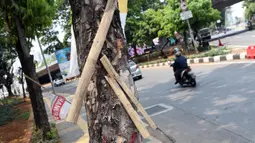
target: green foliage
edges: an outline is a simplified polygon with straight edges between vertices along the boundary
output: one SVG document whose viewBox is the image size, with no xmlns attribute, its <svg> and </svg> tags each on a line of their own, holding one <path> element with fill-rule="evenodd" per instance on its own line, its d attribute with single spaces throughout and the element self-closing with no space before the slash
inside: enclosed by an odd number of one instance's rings
<svg viewBox="0 0 255 143">
<path fill-rule="evenodd" d="M 255 14 L 255 0 L 245 0 L 244 3 L 244 7 L 246 8 L 245 11 L 245 16 L 248 20 L 249 19 Z"/>
<path fill-rule="evenodd" d="M 71 38 L 71 23 L 72 25 L 71 16 L 71 12 L 68 0 L 56 0 L 55 5 L 56 13 L 55 11 L 55 16 L 53 19 L 54 22 L 52 26 L 44 30 L 42 34 L 43 35 L 41 40 L 43 45 L 48 47 L 46 49 L 44 52 L 48 54 L 54 53 L 57 50 L 62 49 L 68 47 L 70 47 L 70 42 L 67 41 Z M 63 39 L 59 39 L 57 35 L 60 33 L 57 31 L 56 30 L 56 25 L 60 25 L 63 29 L 65 33 L 64 37 Z"/>
<path fill-rule="evenodd" d="M 161 26 L 161 30 L 159 30 L 158 35 L 160 37 L 166 37 L 173 36 L 174 31 L 183 32 L 188 29 L 186 22 L 181 20 L 180 18 L 180 14 L 181 12 L 179 0 L 168 0 L 168 4 L 164 8 L 161 13 L 161 18 L 159 18 L 158 22 L 159 22 Z M 196 31 L 200 29 L 208 26 L 213 22 L 217 21 L 220 17 L 220 13 L 219 11 L 212 8 L 212 4 L 211 0 L 187 0 L 187 4 L 190 11 L 192 11 L 193 16 L 194 17 L 190 19 L 190 22 L 192 29 Z"/>
<path fill-rule="evenodd" d="M 12 106 L 10 105 L 3 105 L 5 106 L 0 106 L 0 118 L 1 116 L 0 121 L 0 126 L 3 125 L 4 125 L 13 120 L 14 118 L 15 120 L 15 115 L 13 109 L 12 111 Z"/>
<path fill-rule="evenodd" d="M 165 3 L 161 3 L 156 1 L 154 5 L 148 4 L 142 0 L 138 0 L 138 4 L 134 4 L 133 1 L 129 2 L 129 11 L 127 19 L 126 33 L 128 42 L 131 43 L 146 43 L 151 44 L 151 39 L 158 37 L 168 37 L 173 36 L 174 32 L 177 31 L 182 33 L 188 29 L 186 22 L 180 19 L 180 14 L 182 11 L 180 8 L 180 0 L 169 0 Z M 221 18 L 219 11 L 212 8 L 212 4 L 211 0 L 187 0 L 188 8 L 193 12 L 193 18 L 190 19 L 191 26 L 195 31 L 208 26 L 213 22 Z"/>
<path fill-rule="evenodd" d="M 13 79 L 12 66 L 17 56 L 17 54 L 15 50 L 15 47 L 13 43 L 13 38 L 6 33 L 5 31 L 4 22 L 2 17 L 0 17 L 0 26 L 2 25 L 4 27 L 0 27 L 0 75 L 0 84 L 2 84 L 6 86 L 6 87 L 10 87 L 13 82 Z"/>
<path fill-rule="evenodd" d="M 52 25 L 52 18 L 53 16 L 54 18 L 56 9 L 54 0 L 13 0 L 11 1 L 7 0 L 3 0 L 1 4 L 0 5 L 0 13 L 4 13 L 0 18 L 2 20 L 0 23 L 3 23 L 4 27 L 6 27 L 5 32 L 8 33 L 13 41 L 12 41 L 15 45 L 18 38 L 17 31 L 15 20 L 20 20 L 23 29 L 24 35 L 27 41 L 27 45 L 26 49 L 32 47 L 32 40 L 34 40 L 36 35 L 40 36 L 41 33 L 47 28 Z"/>
<path fill-rule="evenodd" d="M 223 48 L 213 48 L 210 50 L 206 52 L 198 54 L 187 56 L 188 59 L 192 59 L 206 57 L 210 57 L 222 55 L 225 55 L 231 52 L 230 50 L 225 47 L 221 47 Z"/>
<path fill-rule="evenodd" d="M 19 113 L 20 111 L 17 109 L 13 109 L 13 106 L 18 104 L 22 101 L 20 99 L 14 98 L 6 98 L 4 99 L 0 99 L 0 126 L 3 125 L 4 125 L 11 121 L 15 119 L 15 118 Z"/>
<path fill-rule="evenodd" d="M 191 59 L 207 57 L 211 57 L 216 56 L 229 54 L 232 51 L 230 50 L 225 47 L 220 47 L 222 48 L 213 48 L 210 50 L 209 51 L 198 54 L 191 55 L 185 56 L 188 58 L 186 59 Z M 173 58 L 161 59 L 157 53 L 155 53 L 149 56 L 159 58 L 155 60 L 155 58 L 151 60 L 153 60 L 154 61 L 143 62 L 146 61 L 146 56 L 148 55 L 142 55 L 144 56 L 137 57 L 134 59 L 133 60 L 137 62 L 138 64 L 139 62 L 139 66 L 149 65 L 152 64 L 163 63 L 169 61 L 169 60 L 172 61 L 175 59 Z"/>
<path fill-rule="evenodd" d="M 28 120 L 30 116 L 30 112 L 28 112 L 30 111 L 23 113 L 17 116 L 16 119 L 23 120 Z"/>
<path fill-rule="evenodd" d="M 51 132 L 48 132 L 47 135 L 48 140 L 47 138 L 47 140 L 43 140 L 42 135 L 42 131 L 40 130 L 34 130 L 31 138 L 31 143 L 58 143 L 59 141 L 59 139 L 57 131 L 55 124 L 51 123 Z"/>
<path fill-rule="evenodd" d="M 0 99 L 0 106 L 3 105 L 16 105 L 22 102 L 22 100 L 18 98 L 2 98 L 4 99 Z"/>
<path fill-rule="evenodd" d="M 14 77 L 12 66 L 17 56 L 17 55 L 16 51 L 15 51 L 13 46 L 7 41 L 5 41 L 5 38 L 0 41 L 0 46 L 2 47 L 1 54 L 2 54 L 0 60 L 0 84 L 2 84 L 6 86 L 6 87 L 10 87 L 13 82 L 13 75 Z"/>
<path fill-rule="evenodd" d="M 147 23 L 150 22 L 150 18 L 145 16 L 145 14 L 148 9 L 152 9 L 156 10 L 163 7 L 163 3 L 159 3 L 161 2 L 158 0 L 129 0 L 128 3 L 128 7 L 129 9 L 127 17 L 125 33 L 126 33 L 127 42 L 132 43 L 140 44 L 144 43 L 151 44 L 151 40 L 156 37 L 157 37 L 157 31 L 155 31 L 155 29 L 157 25 L 154 25 L 154 23 Z"/>
</svg>

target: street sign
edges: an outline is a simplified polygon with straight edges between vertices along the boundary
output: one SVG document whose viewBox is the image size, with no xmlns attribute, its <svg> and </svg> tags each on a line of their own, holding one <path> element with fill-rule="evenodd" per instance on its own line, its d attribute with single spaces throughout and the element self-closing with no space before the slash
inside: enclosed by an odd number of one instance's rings
<svg viewBox="0 0 255 143">
<path fill-rule="evenodd" d="M 193 16 L 191 11 L 185 11 L 180 14 L 182 20 L 186 20 L 192 18 Z"/>
<path fill-rule="evenodd" d="M 180 0 L 180 6 L 183 11 L 186 11 L 187 10 L 187 6 L 185 1 L 184 0 Z"/>
</svg>

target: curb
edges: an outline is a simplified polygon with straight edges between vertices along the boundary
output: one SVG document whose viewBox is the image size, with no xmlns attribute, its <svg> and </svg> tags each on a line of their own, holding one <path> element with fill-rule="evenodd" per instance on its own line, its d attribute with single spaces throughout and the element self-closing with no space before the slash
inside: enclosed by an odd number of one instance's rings
<svg viewBox="0 0 255 143">
<path fill-rule="evenodd" d="M 209 57 L 199 58 L 191 59 L 187 59 L 187 63 L 190 64 L 208 63 L 212 63 L 228 61 L 238 60 L 242 60 L 246 59 L 246 52 L 239 54 L 231 54 L 219 56 Z M 159 67 L 169 66 L 172 62 L 173 61 L 169 61 L 167 62 L 152 64 L 151 64 L 140 66 L 138 67 L 142 68 Z"/>
</svg>

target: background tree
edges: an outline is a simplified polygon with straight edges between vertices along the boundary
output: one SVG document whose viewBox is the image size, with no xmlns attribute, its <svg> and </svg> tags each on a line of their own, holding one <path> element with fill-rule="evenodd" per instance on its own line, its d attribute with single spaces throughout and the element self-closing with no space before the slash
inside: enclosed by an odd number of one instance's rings
<svg viewBox="0 0 255 143">
<path fill-rule="evenodd" d="M 249 19 L 254 16 L 255 12 L 255 0 L 244 0 L 244 7 L 246 8 L 245 11 L 245 15 L 246 19 Z"/>
<path fill-rule="evenodd" d="M 43 31 L 52 24 L 52 18 L 55 13 L 54 0 L 28 0 L 24 1 L 16 0 L 2 0 L 0 3 L 1 22 L 4 22 L 6 28 L 6 32 L 9 34 L 15 45 L 16 50 L 21 63 L 23 72 L 34 80 L 38 81 L 36 74 L 34 60 L 33 56 L 28 53 L 30 53 L 30 49 L 32 45 L 32 40 L 34 40 L 36 35 L 40 35 L 41 31 Z M 48 131 L 50 133 L 50 128 L 47 114 L 43 100 L 41 87 L 35 84 L 26 78 L 26 80 L 31 101 L 34 115 L 35 124 L 38 129 L 42 129 L 44 139 L 46 139 Z"/>
<path fill-rule="evenodd" d="M 54 17 L 53 18 L 53 22 L 52 26 L 47 28 L 43 31 L 41 40 L 43 45 L 46 46 L 46 50 L 44 52 L 48 54 L 54 53 L 57 49 L 58 50 L 71 46 L 69 41 L 71 37 L 71 23 L 72 25 L 71 16 L 71 12 L 70 5 L 68 0 L 56 0 L 55 2 L 55 6 L 56 12 Z M 63 40 L 58 38 L 59 31 L 57 31 L 62 27 L 64 34 Z"/>
<path fill-rule="evenodd" d="M 177 31 L 182 33 L 187 30 L 187 26 L 186 21 L 182 21 L 180 18 L 180 14 L 182 11 L 180 8 L 180 4 L 179 0 L 168 0 L 166 6 L 161 10 L 159 10 L 161 14 L 160 16 L 158 13 L 151 13 L 162 17 L 158 17 L 158 21 L 161 26 L 161 28 L 158 33 L 159 38 L 160 37 L 166 37 L 173 36 L 174 32 Z M 194 17 L 190 19 L 190 23 L 192 28 L 195 32 L 196 33 L 199 29 L 210 26 L 211 22 L 216 22 L 220 17 L 220 12 L 217 10 L 212 8 L 212 4 L 211 0 L 187 0 L 188 9 L 193 12 L 192 13 Z"/>
<path fill-rule="evenodd" d="M 0 84 L 2 84 L 6 87 L 9 96 L 13 96 L 14 95 L 12 91 L 11 85 L 13 84 L 13 76 L 14 78 L 13 70 L 12 66 L 15 61 L 16 57 L 17 57 L 17 53 L 16 53 L 14 45 L 12 45 L 10 40 L 6 32 L 4 32 L 4 27 L 1 27 L 0 32 L 0 76 Z"/>
<path fill-rule="evenodd" d="M 129 9 L 126 22 L 126 27 L 125 31 L 126 37 L 127 42 L 130 43 L 135 50 L 135 55 L 137 55 L 136 50 L 136 46 L 137 44 L 141 45 L 144 43 L 151 45 L 152 43 L 152 39 L 157 37 L 157 31 L 155 31 L 155 30 L 157 25 L 153 25 L 152 23 L 147 23 L 151 20 L 145 14 L 148 9 L 154 9 L 156 10 L 163 7 L 163 3 L 160 2 L 160 0 L 129 0 L 128 3 L 128 9 Z"/>
<path fill-rule="evenodd" d="M 158 2 L 157 6 L 147 5 L 143 8 L 144 4 L 142 5 L 135 5 L 131 0 L 130 7 L 130 12 L 127 19 L 127 27 L 126 32 L 128 41 L 140 43 L 144 41 L 148 43 L 154 38 L 159 37 L 169 37 L 174 36 L 174 32 L 177 31 L 185 35 L 188 28 L 186 21 L 182 21 L 180 18 L 180 14 L 182 11 L 180 7 L 180 0 L 168 0 L 163 3 Z M 195 37 L 198 30 L 202 28 L 207 27 L 213 22 L 215 22 L 221 18 L 218 10 L 212 8 L 212 4 L 211 0 L 187 0 L 188 8 L 193 12 L 193 18 L 190 19 L 191 26 L 195 33 Z"/>
<path fill-rule="evenodd" d="M 137 139 L 141 135 L 139 135 L 137 130 L 130 118 L 117 97 L 107 82 L 104 77 L 108 74 L 98 60 L 96 70 L 91 80 L 91 89 L 86 96 L 85 103 L 88 126 L 90 138 L 90 142 L 116 142 L 117 137 L 120 136 L 124 138 L 126 142 L 134 142 L 140 143 L 142 141 Z M 76 44 L 79 63 L 79 66 L 82 70 L 85 63 L 100 22 L 105 9 L 106 3 L 108 1 L 102 0 L 70 0 L 70 3 L 72 11 L 72 18 L 74 29 L 74 33 L 76 40 Z M 117 48 L 117 39 L 123 39 L 123 35 L 119 17 L 119 13 L 116 11 L 113 18 L 105 43 L 101 52 L 101 55 L 106 55 L 112 63 L 113 59 L 116 62 L 113 62 L 115 69 L 126 82 L 135 93 L 136 89 L 129 71 L 127 67 L 127 60 L 126 53 Z M 136 139 L 133 141 L 132 136 Z"/>
</svg>

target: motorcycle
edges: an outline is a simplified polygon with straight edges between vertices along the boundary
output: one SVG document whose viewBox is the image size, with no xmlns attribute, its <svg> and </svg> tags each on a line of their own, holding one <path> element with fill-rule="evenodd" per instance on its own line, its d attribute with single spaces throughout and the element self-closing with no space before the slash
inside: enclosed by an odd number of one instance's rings
<svg viewBox="0 0 255 143">
<path fill-rule="evenodd" d="M 196 85 L 196 77 L 194 73 L 192 71 L 189 65 L 188 68 L 182 71 L 181 74 L 181 81 L 180 79 L 179 83 L 181 86 L 188 85 L 192 86 L 190 87 L 195 87 Z M 173 64 L 171 64 L 171 67 L 173 67 Z"/>
</svg>

